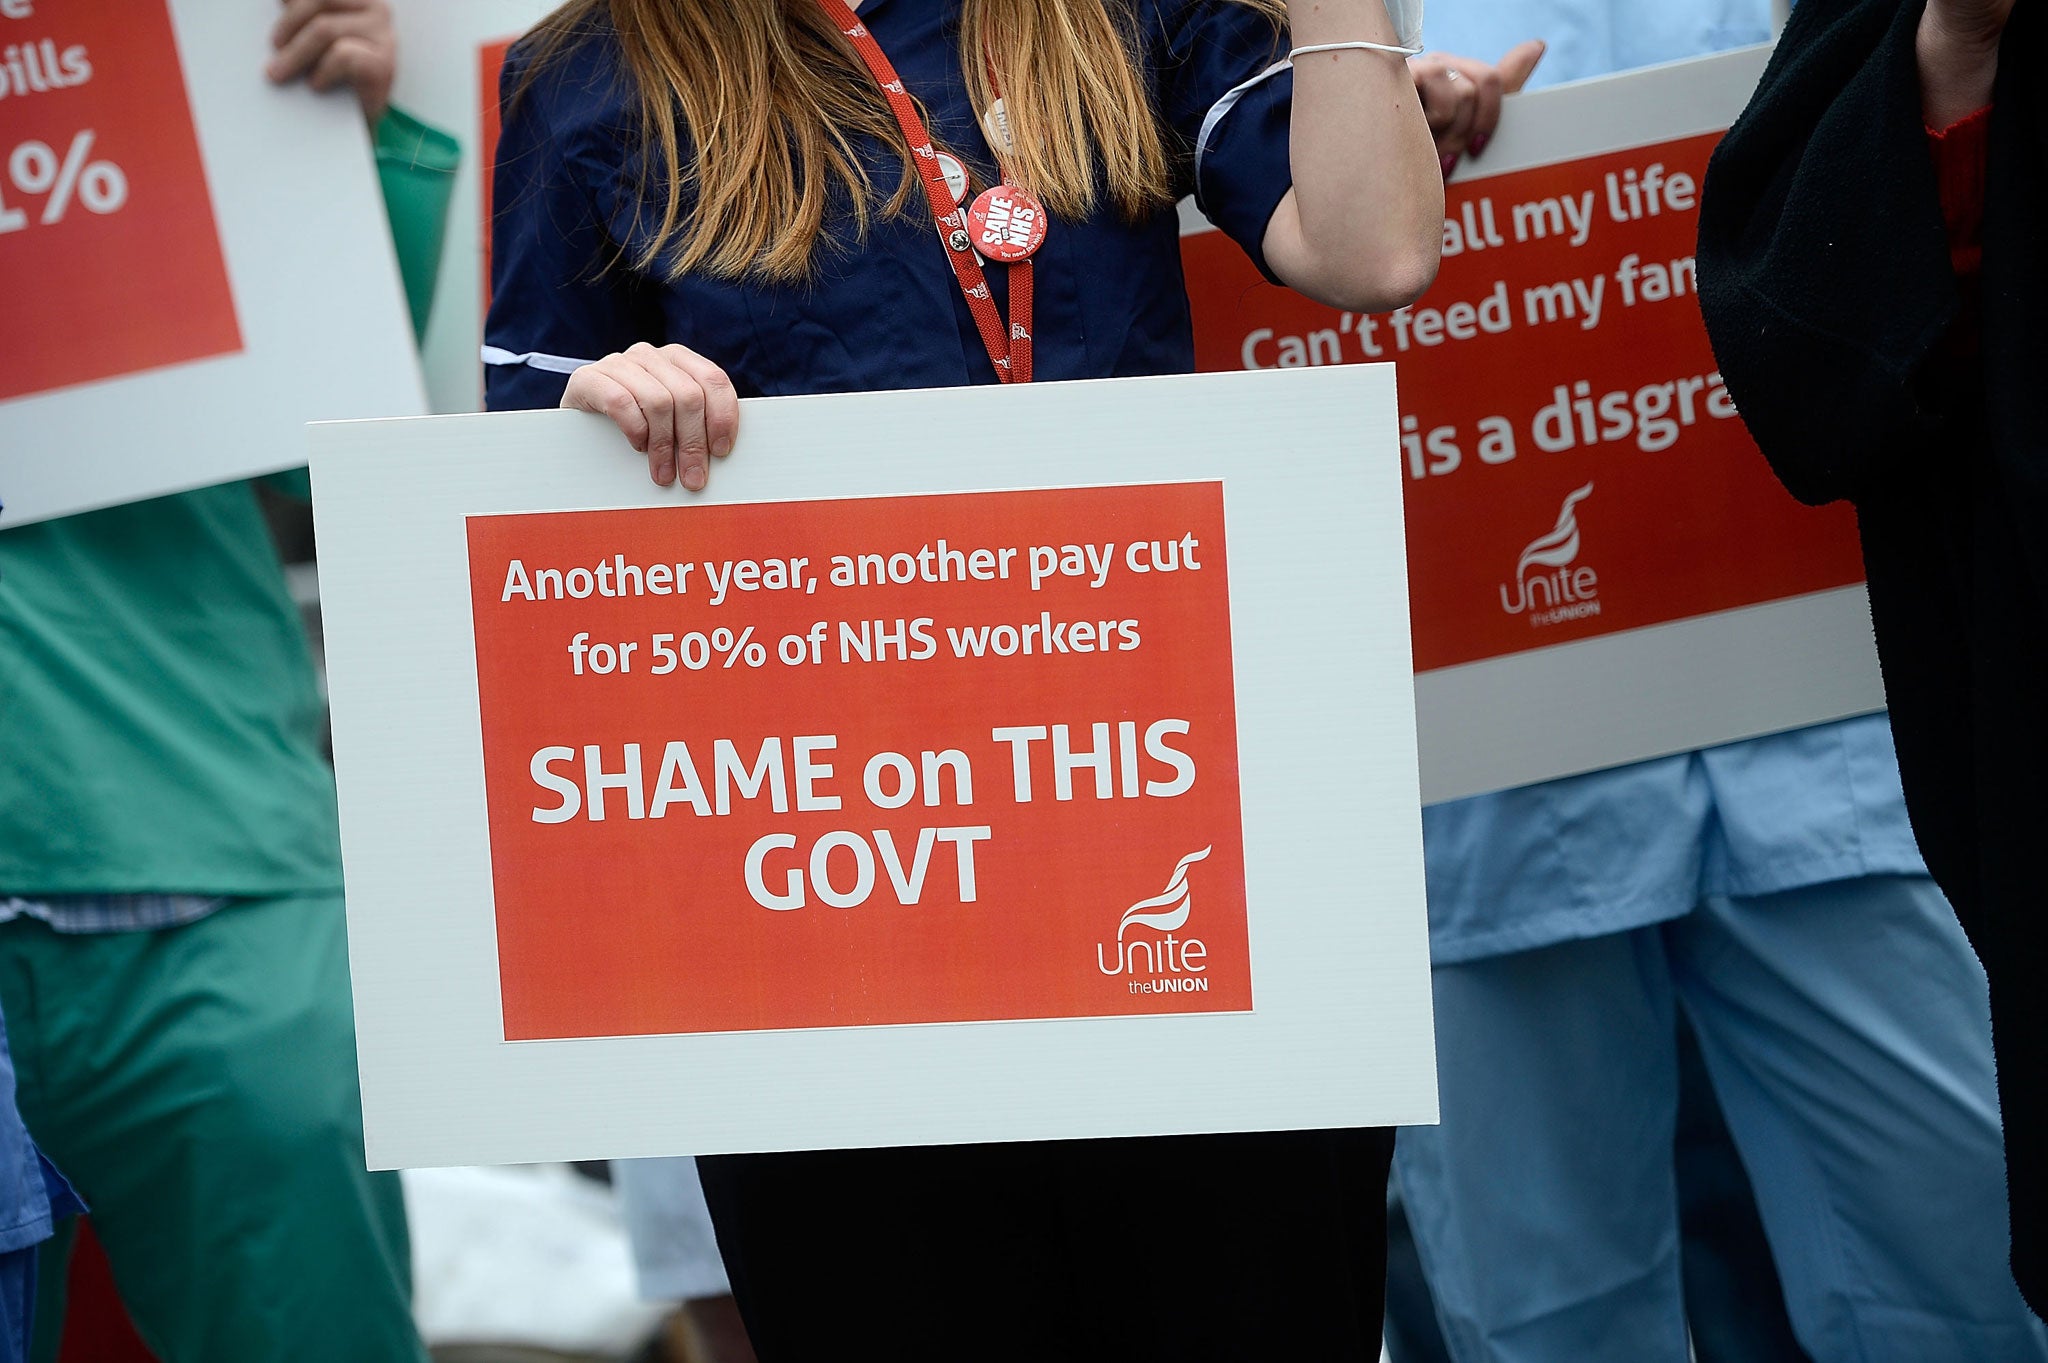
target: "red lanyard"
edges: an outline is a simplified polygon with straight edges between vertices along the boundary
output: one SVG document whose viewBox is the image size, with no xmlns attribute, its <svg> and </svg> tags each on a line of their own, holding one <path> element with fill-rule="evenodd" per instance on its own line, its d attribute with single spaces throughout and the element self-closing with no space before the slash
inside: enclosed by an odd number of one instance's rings
<svg viewBox="0 0 2048 1363">
<path fill-rule="evenodd" d="M 868 28 L 842 0 L 818 0 L 830 19 L 846 34 L 883 91 L 912 150 L 949 262 L 1001 382 L 1029 382 L 1032 376 L 1033 267 L 1028 259 L 1014 263 L 1010 280 L 1011 324 L 1006 328 L 993 300 L 982 267 L 972 247 L 964 204 L 954 203 L 929 135 L 905 86 Z"/>
</svg>

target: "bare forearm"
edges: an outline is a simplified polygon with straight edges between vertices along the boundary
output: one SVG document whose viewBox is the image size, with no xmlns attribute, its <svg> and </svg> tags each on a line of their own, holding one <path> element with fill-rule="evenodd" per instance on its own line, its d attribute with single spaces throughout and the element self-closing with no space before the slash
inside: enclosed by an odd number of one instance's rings
<svg viewBox="0 0 2048 1363">
<path fill-rule="evenodd" d="M 1412 301 L 1434 278 L 1440 248 L 1443 206 L 1442 171 L 1410 72 L 1398 55 L 1355 49 L 1302 55 L 1295 62 L 1290 158 L 1294 185 L 1267 228 L 1266 255 L 1276 274 L 1296 290 L 1334 306 L 1382 311 Z M 1381 0 L 1294 0 L 1288 11 L 1295 47 L 1358 40 L 1392 45 L 1398 40 Z"/>
</svg>

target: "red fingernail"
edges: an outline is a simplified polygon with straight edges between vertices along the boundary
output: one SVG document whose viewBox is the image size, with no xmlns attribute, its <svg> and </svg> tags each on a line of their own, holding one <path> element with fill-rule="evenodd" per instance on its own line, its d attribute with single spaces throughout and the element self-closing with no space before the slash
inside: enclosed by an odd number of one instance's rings
<svg viewBox="0 0 2048 1363">
<path fill-rule="evenodd" d="M 1490 135 L 1482 133 L 1477 135 L 1472 138 L 1469 149 L 1471 155 L 1476 158 L 1483 152 L 1490 141 Z"/>
<path fill-rule="evenodd" d="M 1439 158 L 1443 177 L 1447 180 L 1451 177 L 1458 163 L 1459 158 L 1457 154 L 1447 154 Z"/>
</svg>

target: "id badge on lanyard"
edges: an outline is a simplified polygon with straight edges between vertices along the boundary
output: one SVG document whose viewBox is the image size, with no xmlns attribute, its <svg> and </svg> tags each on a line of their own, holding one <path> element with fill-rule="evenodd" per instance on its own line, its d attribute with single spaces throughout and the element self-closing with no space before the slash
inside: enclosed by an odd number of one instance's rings
<svg viewBox="0 0 2048 1363">
<path fill-rule="evenodd" d="M 1001 382 L 1029 382 L 1032 376 L 1033 255 L 1043 243 L 1048 226 L 1046 210 L 1034 195 L 1006 181 L 985 191 L 963 210 L 968 178 L 958 159 L 936 150 L 907 90 L 869 29 L 843 0 L 818 0 L 830 19 L 846 34 L 884 94 L 909 145 L 950 265 Z M 985 256 L 1010 268 L 1011 319 L 1006 326 L 992 298 L 977 249 Z M 1007 118 L 999 94 L 985 121 L 1000 164 L 1010 144 Z"/>
</svg>

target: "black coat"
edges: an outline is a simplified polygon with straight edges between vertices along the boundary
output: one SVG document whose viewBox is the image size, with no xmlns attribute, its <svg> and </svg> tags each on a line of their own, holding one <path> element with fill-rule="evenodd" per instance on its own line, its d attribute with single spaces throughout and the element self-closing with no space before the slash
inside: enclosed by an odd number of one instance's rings
<svg viewBox="0 0 2048 1363">
<path fill-rule="evenodd" d="M 1993 114 L 1985 227 L 1981 348 L 1954 334 L 1963 296 L 1953 272 L 1923 120 L 1913 38 L 1924 0 L 1801 0 L 1752 104 L 1715 154 L 1704 188 L 1698 261 L 1702 304 L 1728 389 L 1786 487 L 1809 503 L 1848 498 L 1859 512 L 1876 632 L 1909 809 L 1927 863 L 1953 903 L 1989 974 L 2012 1199 L 2015 1274 L 2038 1314 L 2048 1309 L 2048 982 L 2038 978 L 2048 897 L 2048 3 L 2019 0 L 2004 40 Z"/>
</svg>

